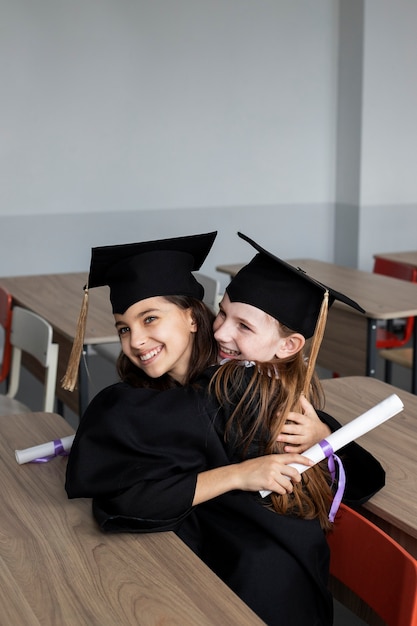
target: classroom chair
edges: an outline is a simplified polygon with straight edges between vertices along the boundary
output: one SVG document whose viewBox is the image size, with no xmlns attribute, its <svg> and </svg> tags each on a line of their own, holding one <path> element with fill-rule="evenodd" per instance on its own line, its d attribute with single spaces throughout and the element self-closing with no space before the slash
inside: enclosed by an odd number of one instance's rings
<svg viewBox="0 0 417 626">
<path fill-rule="evenodd" d="M 43 403 L 39 410 L 47 412 L 53 412 L 54 408 L 58 358 L 58 345 L 52 342 L 53 331 L 51 325 L 38 315 L 26 309 L 16 306 L 13 309 L 10 339 L 12 350 L 10 372 L 6 394 L 0 395 L 0 415 L 14 414 L 33 411 L 33 409 L 18 401 L 15 397 L 19 389 L 22 365 L 22 353 L 29 355 L 44 369 L 45 379 Z"/>
<path fill-rule="evenodd" d="M 12 297 L 10 293 L 2 287 L 0 285 L 0 325 L 3 329 L 3 340 L 2 359 L 0 365 L 0 383 L 6 380 L 9 374 L 11 358 L 11 347 L 10 338 L 12 318 Z"/>
<path fill-rule="evenodd" d="M 341 503 L 332 531 L 328 532 L 328 541 L 330 548 L 330 574 L 369 606 L 376 615 L 388 626 L 417 626 L 417 562 L 415 558 L 378 527 L 362 515 Z M 374 623 L 371 616 L 369 623 Z"/>
<path fill-rule="evenodd" d="M 212 310 L 217 315 L 220 295 L 219 297 L 220 282 L 217 280 L 207 275 L 197 272 L 193 272 L 194 276 L 203 287 L 205 291 L 203 300 Z M 94 346 L 94 352 L 112 363 L 116 363 L 118 357 L 121 351 L 119 342 L 114 343 L 98 344 Z"/>
<path fill-rule="evenodd" d="M 394 332 L 392 326 L 380 327 L 377 328 L 377 349 L 381 350 L 379 354 L 385 359 L 385 371 L 384 380 L 389 383 L 391 382 L 392 372 L 392 363 L 397 362 L 402 358 L 401 354 L 394 354 L 390 355 L 390 350 L 402 348 L 408 344 L 412 337 L 414 326 L 414 318 L 412 316 L 403 320 L 399 332 Z M 417 268 L 403 263 L 394 261 L 376 256 L 374 262 L 374 273 L 390 276 L 395 278 L 412 282 L 417 282 Z"/>
</svg>

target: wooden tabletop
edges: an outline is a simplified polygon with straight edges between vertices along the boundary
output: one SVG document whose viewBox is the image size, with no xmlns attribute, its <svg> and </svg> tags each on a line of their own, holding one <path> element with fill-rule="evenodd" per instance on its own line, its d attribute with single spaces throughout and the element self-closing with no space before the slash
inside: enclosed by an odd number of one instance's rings
<svg viewBox="0 0 417 626">
<path fill-rule="evenodd" d="M 374 254 L 374 258 L 380 258 L 402 263 L 413 266 L 413 267 L 417 267 L 417 249 L 412 251 L 398 252 L 387 252 Z"/>
<path fill-rule="evenodd" d="M 2 499 L 0 558 L 1 622 L 7 624 L 43 625 L 70 624 L 81 626 L 127 624 L 146 626 L 165 624 L 181 626 L 258 625 L 264 623 L 234 594 L 172 533 L 138 534 L 103 534 L 93 522 L 90 500 L 68 500 L 64 490 L 65 458 L 59 456 L 48 463 L 18 465 L 13 452 L 74 433 L 72 429 L 60 416 L 43 413 L 0 417 L 0 476 Z"/>
<path fill-rule="evenodd" d="M 417 433 L 417 396 L 370 377 L 341 377 L 322 381 L 326 397 L 325 410 L 343 424 L 363 413 L 393 393 L 397 393 L 404 405 L 404 411 L 362 436 L 357 442 L 371 452 L 380 461 L 386 472 L 386 486 L 363 506 L 370 515 L 371 519 L 397 540 L 417 558 L 417 491 L 416 468 Z"/>
<path fill-rule="evenodd" d="M 360 304 L 365 309 L 367 318 L 378 319 L 391 319 L 417 315 L 417 284 L 411 283 L 393 278 L 335 264 L 311 259 L 291 259 L 287 262 L 306 271 L 309 275 L 322 283 L 343 293 Z M 228 273 L 232 276 L 241 268 L 243 264 L 218 265 L 217 270 Z M 346 305 L 336 302 L 334 306 L 340 306 L 346 309 Z M 352 308 L 352 313 L 357 314 Z"/>
<path fill-rule="evenodd" d="M 33 311 L 48 321 L 58 333 L 67 339 L 72 343 L 83 298 L 83 289 L 87 279 L 87 273 L 71 273 L 10 277 L 0 278 L 0 284 L 11 293 L 15 302 L 20 305 Z M 85 344 L 109 343 L 118 340 L 110 304 L 108 287 L 100 287 L 89 290 L 89 305 L 85 337 Z"/>
</svg>

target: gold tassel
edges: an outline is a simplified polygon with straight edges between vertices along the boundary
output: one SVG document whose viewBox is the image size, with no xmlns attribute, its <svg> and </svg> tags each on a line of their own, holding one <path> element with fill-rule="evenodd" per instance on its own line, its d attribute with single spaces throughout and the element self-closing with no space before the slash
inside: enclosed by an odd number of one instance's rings
<svg viewBox="0 0 417 626">
<path fill-rule="evenodd" d="M 309 398 L 311 381 L 315 369 L 316 361 L 323 338 L 327 320 L 328 308 L 329 293 L 326 289 L 323 299 L 319 315 L 312 340 L 306 375 L 303 392 L 307 399 Z"/>
<path fill-rule="evenodd" d="M 88 289 L 87 285 L 84 289 L 84 295 L 82 304 L 76 329 L 76 333 L 74 339 L 68 363 L 66 372 L 61 382 L 64 389 L 72 392 L 75 388 L 78 376 L 79 366 L 80 361 L 83 348 L 87 316 L 88 308 Z"/>
</svg>

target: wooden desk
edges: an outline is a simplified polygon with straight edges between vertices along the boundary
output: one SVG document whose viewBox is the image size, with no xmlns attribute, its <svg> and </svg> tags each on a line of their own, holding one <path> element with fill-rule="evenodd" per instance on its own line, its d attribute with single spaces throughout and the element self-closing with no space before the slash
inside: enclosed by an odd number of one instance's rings
<svg viewBox="0 0 417 626">
<path fill-rule="evenodd" d="M 417 316 L 417 285 L 389 277 L 320 261 L 308 259 L 290 259 L 289 263 L 304 270 L 317 280 L 345 294 L 360 304 L 366 311 L 365 316 L 341 303 L 335 302 L 329 312 L 325 334 L 318 358 L 318 365 L 345 376 L 358 375 L 375 376 L 377 355 L 376 343 L 377 321 L 413 316 Z M 413 335 L 414 359 L 412 371 L 412 391 L 417 394 L 417 331 Z M 233 276 L 243 264 L 219 265 L 216 270 L 225 272 Z"/>
<path fill-rule="evenodd" d="M 18 465 L 13 451 L 72 434 L 73 430 L 60 416 L 44 413 L 29 414 L 0 417 L 0 479 L 3 495 L 1 520 L 0 567 L 2 623 L 53 626 L 60 624 L 111 626 L 116 624 L 150 626 L 169 624 L 175 626 L 262 625 L 262 621 L 172 533 L 139 534 L 103 534 L 92 519 L 90 499 L 68 500 L 64 488 L 65 458 L 59 457 L 47 463 Z"/>
<path fill-rule="evenodd" d="M 84 344 L 84 357 L 80 364 L 80 373 L 78 383 L 78 392 L 68 392 L 62 389 L 61 382 L 65 372 L 72 345 L 83 296 L 83 288 L 87 279 L 87 273 L 76 273 L 24 276 L 0 278 L 0 284 L 6 288 L 13 296 L 14 303 L 31 310 L 46 319 L 52 326 L 54 330 L 54 341 L 59 344 L 59 355 L 57 383 L 57 397 L 72 409 L 76 414 L 82 414 L 88 403 L 88 380 L 86 368 L 87 347 L 102 343 L 109 343 L 118 341 L 109 299 L 108 287 L 95 288 L 89 291 L 89 309 Z"/>
<path fill-rule="evenodd" d="M 401 252 L 395 253 L 396 252 L 385 253 L 381 253 L 373 254 L 374 258 L 380 258 L 389 260 L 413 266 L 413 267 L 417 267 L 417 250 L 412 251 Z"/>
<path fill-rule="evenodd" d="M 326 397 L 325 410 L 332 415 L 343 424 L 350 421 L 393 393 L 397 394 L 404 404 L 404 411 L 361 437 L 358 441 L 380 461 L 386 472 L 386 486 L 361 508 L 363 513 L 397 541 L 417 559 L 417 489 L 416 472 L 417 426 L 417 397 L 409 393 L 376 379 L 367 377 L 344 377 L 322 381 Z"/>
</svg>

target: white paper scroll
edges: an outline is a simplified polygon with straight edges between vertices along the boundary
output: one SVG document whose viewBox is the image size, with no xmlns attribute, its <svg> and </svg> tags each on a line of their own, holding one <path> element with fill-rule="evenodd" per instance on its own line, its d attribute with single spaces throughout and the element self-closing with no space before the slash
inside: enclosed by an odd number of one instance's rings
<svg viewBox="0 0 417 626">
<path fill-rule="evenodd" d="M 404 406 L 397 394 L 393 394 L 369 410 L 326 437 L 324 441 L 329 443 L 334 453 L 338 450 L 378 426 L 403 410 Z M 315 464 L 321 461 L 326 457 L 323 448 L 318 443 L 301 454 L 312 460 Z M 300 464 L 293 463 L 288 465 L 290 465 L 302 473 L 312 467 Z M 272 491 L 262 490 L 260 493 L 262 497 L 269 495 Z"/>
<path fill-rule="evenodd" d="M 35 446 L 21 450 L 15 450 L 15 456 L 18 463 L 23 464 L 47 457 L 53 456 L 57 456 L 57 442 L 58 442 L 60 449 L 68 452 L 71 448 L 74 438 L 74 434 L 60 439 Z"/>
</svg>

